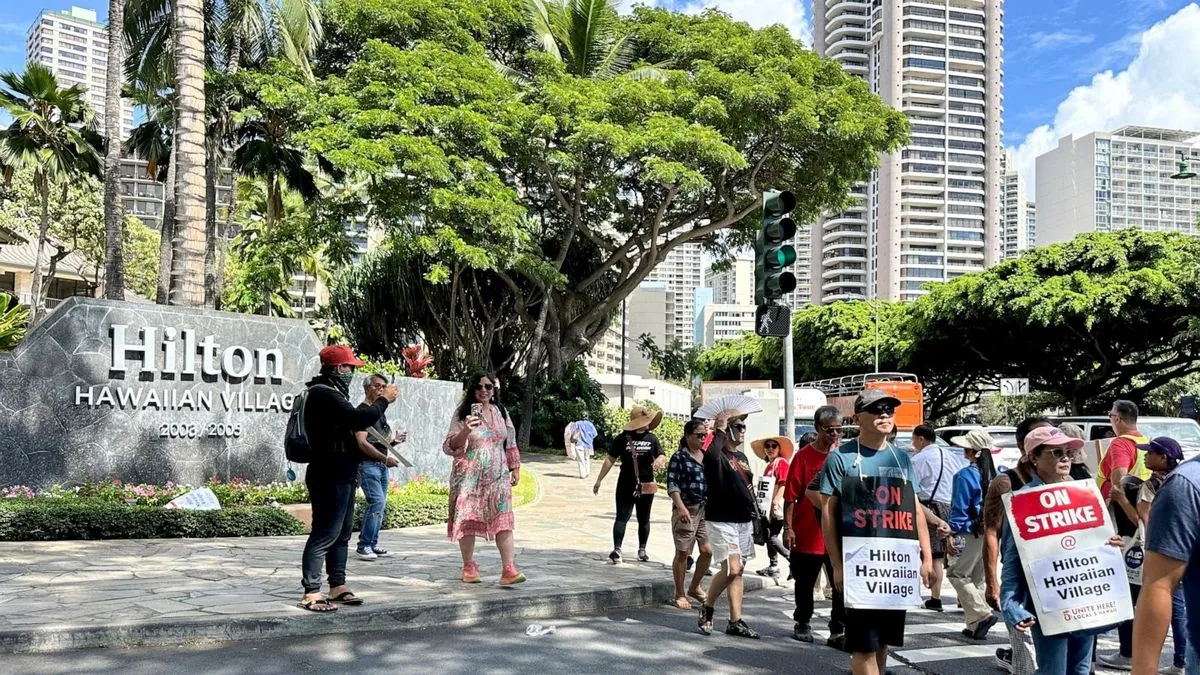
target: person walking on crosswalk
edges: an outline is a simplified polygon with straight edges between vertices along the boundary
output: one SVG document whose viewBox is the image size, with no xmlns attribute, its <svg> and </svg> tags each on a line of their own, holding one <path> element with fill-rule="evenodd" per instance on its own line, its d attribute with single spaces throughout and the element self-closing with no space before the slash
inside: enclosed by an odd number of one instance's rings
<svg viewBox="0 0 1200 675">
<path fill-rule="evenodd" d="M 983 497 L 996 474 L 991 452 L 994 442 L 990 435 L 982 429 L 974 429 L 965 436 L 953 438 L 951 443 L 964 449 L 964 456 L 970 464 L 953 475 L 952 497 L 949 521 L 953 535 L 947 552 L 951 562 L 946 575 L 956 592 L 959 604 L 964 609 L 966 626 L 962 634 L 976 640 L 984 640 L 991 628 L 998 620 L 987 603 L 985 596 L 982 511 Z"/>
</svg>

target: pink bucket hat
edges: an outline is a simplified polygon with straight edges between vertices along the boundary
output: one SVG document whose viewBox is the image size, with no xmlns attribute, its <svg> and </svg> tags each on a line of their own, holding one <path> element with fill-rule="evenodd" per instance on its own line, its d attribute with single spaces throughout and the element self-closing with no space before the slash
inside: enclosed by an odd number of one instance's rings
<svg viewBox="0 0 1200 675">
<path fill-rule="evenodd" d="M 1041 445 L 1065 446 L 1073 450 L 1081 447 L 1085 444 L 1084 440 L 1070 437 L 1054 426 L 1049 427 L 1042 427 L 1029 432 L 1024 441 L 1024 452 L 1029 453 Z"/>
</svg>

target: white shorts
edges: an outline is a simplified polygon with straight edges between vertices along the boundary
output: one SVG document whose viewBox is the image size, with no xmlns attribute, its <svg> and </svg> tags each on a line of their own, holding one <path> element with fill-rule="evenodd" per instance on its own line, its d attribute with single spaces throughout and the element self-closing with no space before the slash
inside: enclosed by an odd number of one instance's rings
<svg viewBox="0 0 1200 675">
<path fill-rule="evenodd" d="M 753 524 L 749 522 L 743 523 L 734 523 L 707 521 L 707 528 L 714 560 L 727 559 L 734 556 L 740 556 L 743 562 L 755 558 L 755 549 L 753 539 Z"/>
</svg>

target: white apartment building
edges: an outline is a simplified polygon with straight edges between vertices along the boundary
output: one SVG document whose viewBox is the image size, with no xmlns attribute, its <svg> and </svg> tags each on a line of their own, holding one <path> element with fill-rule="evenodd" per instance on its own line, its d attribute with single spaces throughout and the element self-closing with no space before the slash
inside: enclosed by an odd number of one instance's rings
<svg viewBox="0 0 1200 675">
<path fill-rule="evenodd" d="M 711 348 L 718 342 L 724 340 L 735 340 L 742 337 L 744 333 L 753 332 L 755 328 L 755 320 L 756 306 L 752 304 L 714 304 L 707 305 L 704 309 L 703 323 L 704 347 Z"/>
<path fill-rule="evenodd" d="M 753 259 L 734 259 L 725 269 L 718 269 L 717 265 L 710 265 L 705 275 L 705 285 L 713 290 L 712 302 L 718 304 L 734 304 L 749 305 L 754 303 L 755 281 Z"/>
<path fill-rule="evenodd" d="M 1200 235 L 1195 222 L 1200 212 L 1200 184 L 1192 180 L 1174 180 L 1170 177 L 1177 172 L 1180 159 L 1186 158 L 1193 167 L 1200 161 L 1200 132 L 1135 126 L 1125 126 L 1110 132 L 1094 132 L 1078 138 L 1067 137 L 1060 140 L 1058 147 L 1038 157 L 1036 161 L 1037 213 L 1037 245 L 1068 241 L 1083 232 L 1114 231 L 1134 227 L 1149 231 L 1175 231 Z"/>
<path fill-rule="evenodd" d="M 663 283 L 645 282 L 632 292 L 625 301 L 625 327 L 622 331 L 622 312 L 619 308 L 609 328 L 585 357 L 585 365 L 591 374 L 621 373 L 621 344 L 623 338 L 625 343 L 625 374 L 647 377 L 651 376 L 649 359 L 640 352 L 638 344 L 642 334 L 649 334 L 659 348 L 666 348 L 676 337 L 672 333 L 675 329 L 675 316 L 672 308 L 677 305 L 673 294 Z"/>
<path fill-rule="evenodd" d="M 843 213 L 829 214 L 812 227 L 812 302 L 873 298 L 911 301 L 923 294 L 922 285 L 983 269 L 1000 261 L 1000 174 L 1002 103 L 1003 19 L 1002 0 L 814 0 L 814 49 L 863 79 L 886 103 L 904 112 L 913 127 L 909 146 L 881 157 L 881 165 L 868 182 L 851 191 L 855 203 Z"/>
<path fill-rule="evenodd" d="M 1016 258 L 1023 251 L 1035 245 L 1035 227 L 1034 202 L 1028 200 L 1025 179 L 1019 172 L 1012 153 L 1006 151 L 1002 157 L 1001 170 L 1002 179 L 1001 186 L 1002 190 L 1001 213 L 1002 253 L 1004 259 Z"/>
<path fill-rule="evenodd" d="M 662 284 L 671 295 L 671 304 L 668 309 L 673 318 L 667 342 L 677 339 L 684 348 L 694 345 L 694 290 L 703 286 L 703 249 L 700 243 L 693 242 L 681 245 L 671 250 L 646 278 L 645 283 Z"/>
<path fill-rule="evenodd" d="M 793 309 L 797 309 L 812 302 L 812 248 L 811 229 L 809 225 L 797 223 L 797 235 L 792 243 L 797 255 L 792 271 L 796 278 L 796 288 L 784 301 L 789 301 Z"/>
<path fill-rule="evenodd" d="M 105 97 L 108 60 L 108 38 L 106 26 L 97 22 L 96 11 L 73 6 L 68 10 L 59 11 L 43 10 L 28 31 L 26 49 L 27 63 L 41 63 L 56 75 L 61 86 L 80 85 L 87 89 L 87 100 L 96 111 L 100 133 L 104 130 Z M 133 126 L 133 109 L 127 101 L 122 102 L 121 139 L 127 138 Z"/>
</svg>

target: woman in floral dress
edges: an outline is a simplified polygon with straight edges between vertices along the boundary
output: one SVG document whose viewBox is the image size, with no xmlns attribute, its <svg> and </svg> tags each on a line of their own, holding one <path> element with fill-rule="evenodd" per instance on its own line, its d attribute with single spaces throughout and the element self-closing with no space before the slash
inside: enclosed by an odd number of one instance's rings
<svg viewBox="0 0 1200 675">
<path fill-rule="evenodd" d="M 502 561 L 501 586 L 521 583 L 527 578 L 515 568 L 513 532 L 514 522 L 512 489 L 519 481 L 520 462 L 513 425 L 505 410 L 492 402 L 497 389 L 493 378 L 480 374 L 468 381 L 464 398 L 454 415 L 442 450 L 453 458 L 450 487 L 448 534 L 451 540 L 458 542 L 463 560 L 462 580 L 467 583 L 480 583 L 480 573 L 474 554 L 476 536 L 495 541 Z"/>
</svg>

